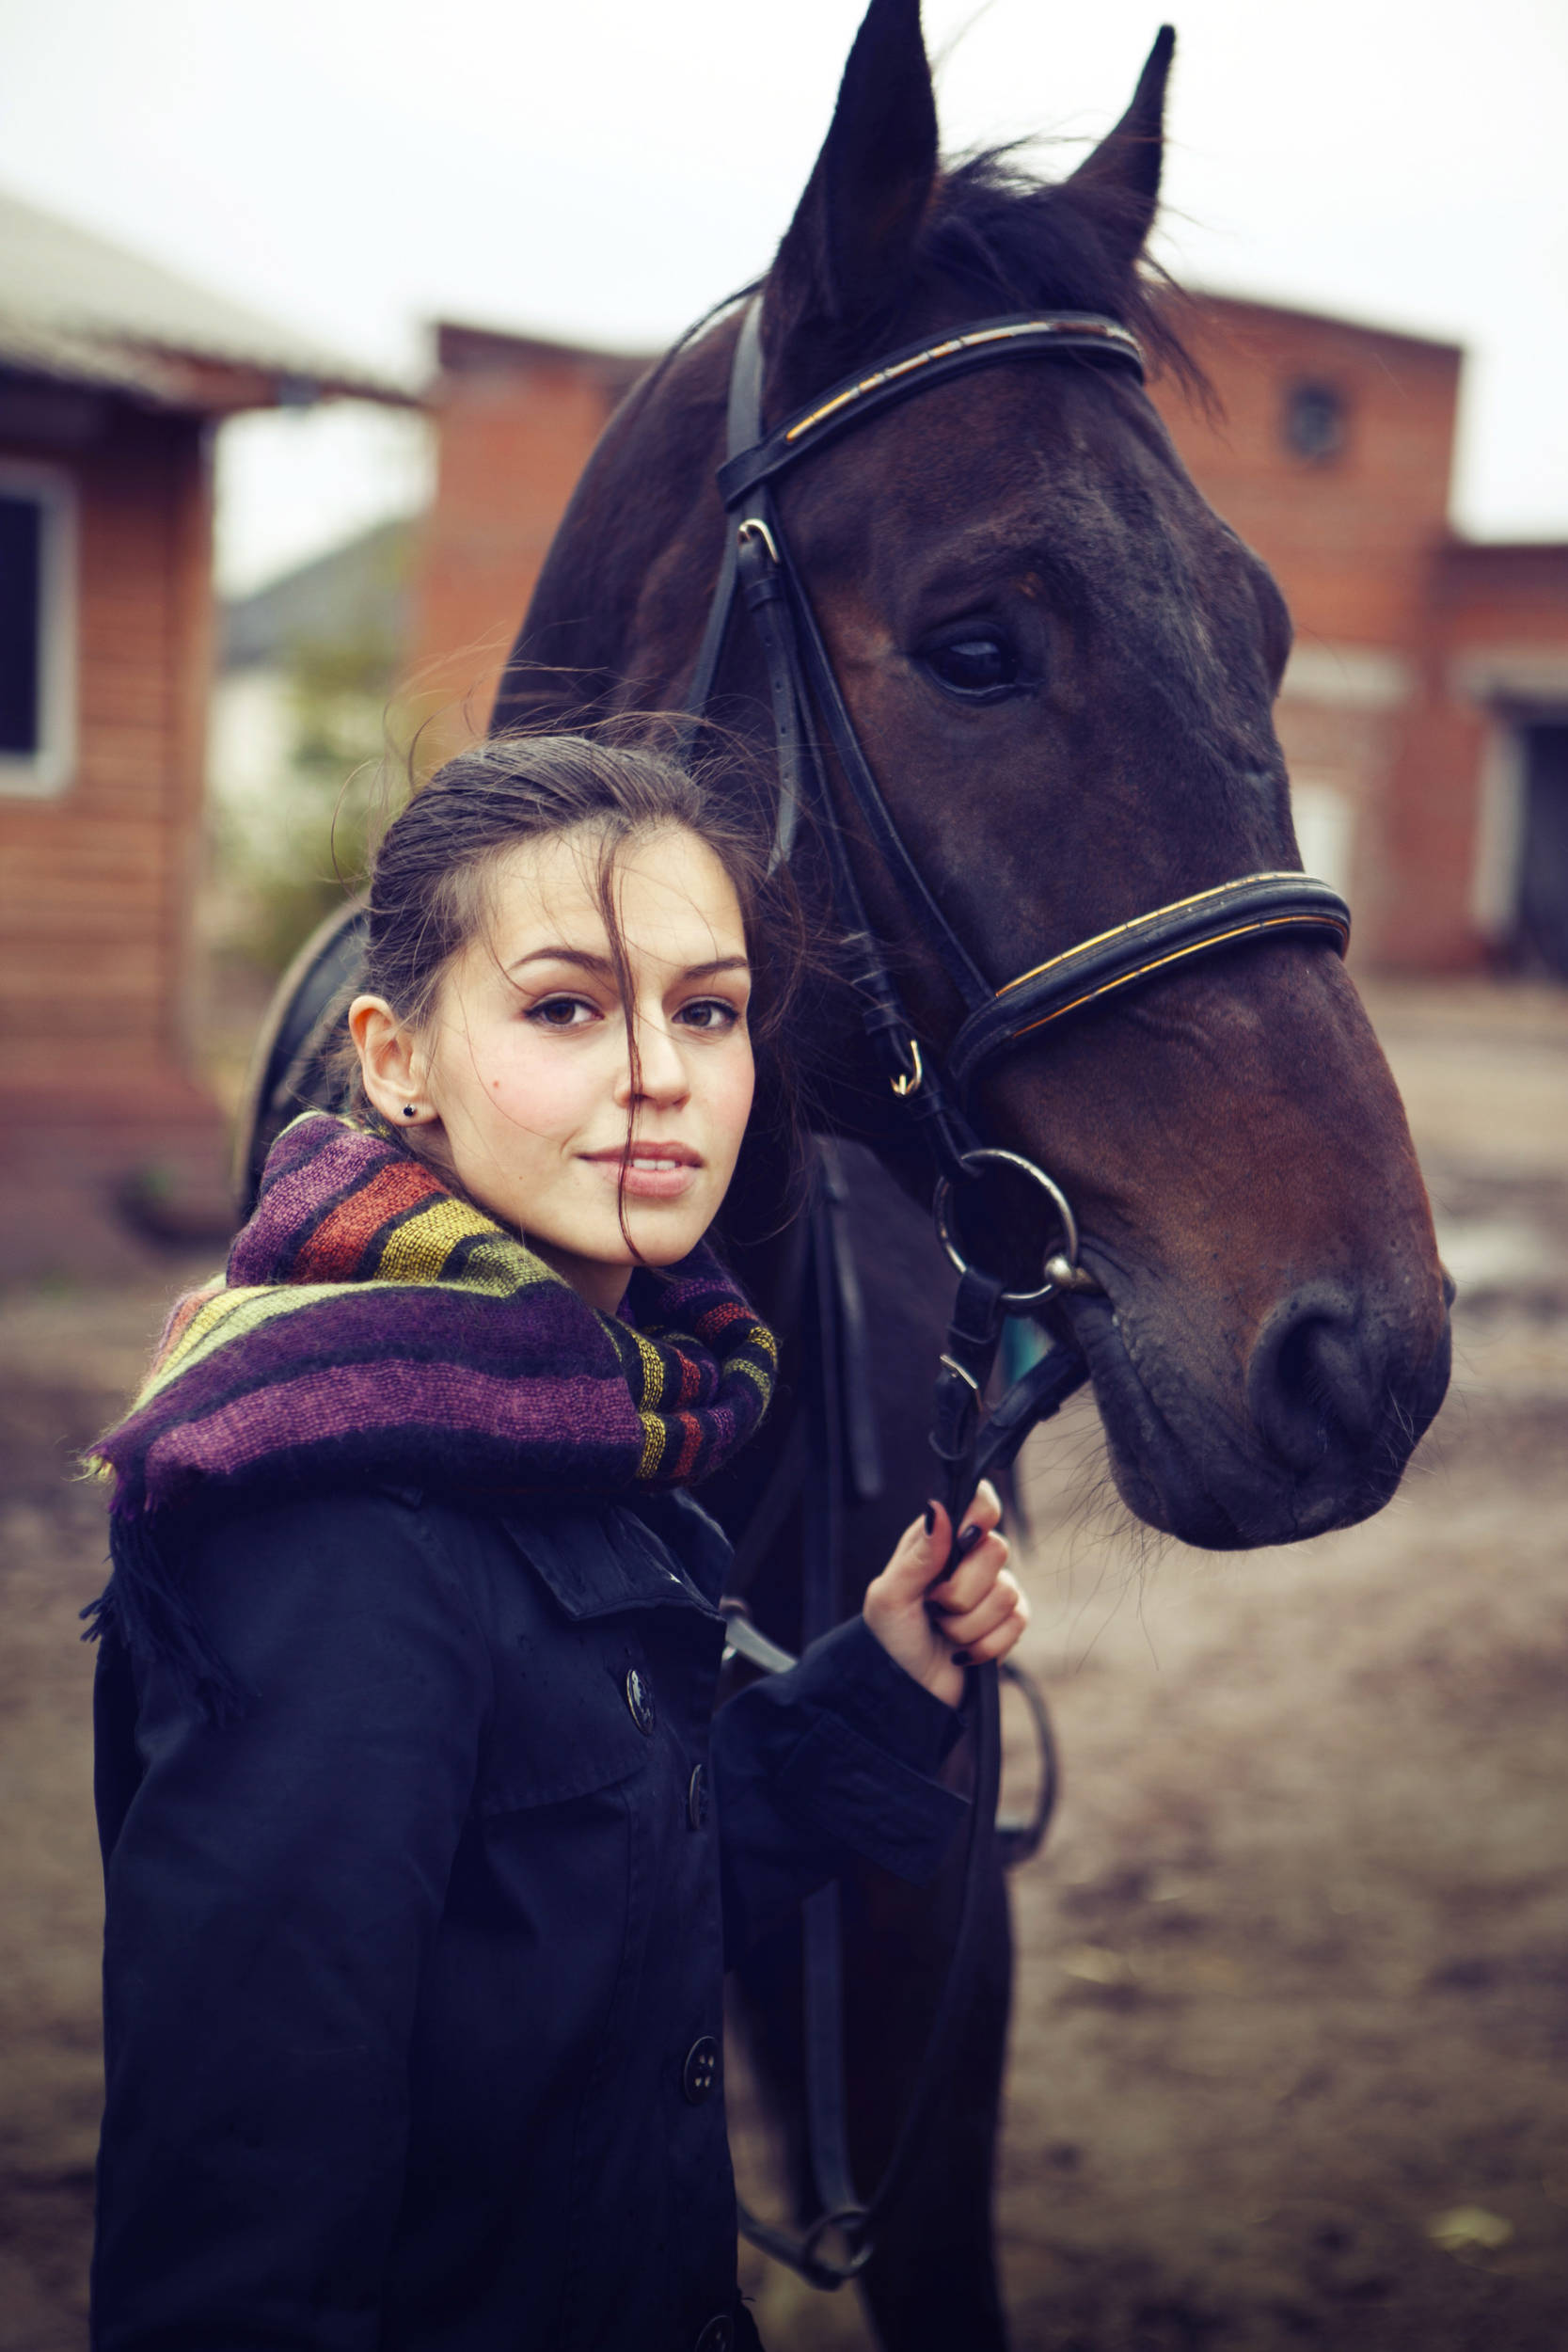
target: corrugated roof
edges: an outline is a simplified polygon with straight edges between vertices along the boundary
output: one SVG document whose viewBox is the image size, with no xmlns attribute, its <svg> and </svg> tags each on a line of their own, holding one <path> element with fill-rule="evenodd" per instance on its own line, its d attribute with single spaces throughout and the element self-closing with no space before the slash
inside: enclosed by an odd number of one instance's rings
<svg viewBox="0 0 1568 2352">
<path fill-rule="evenodd" d="M 416 397 L 409 386 L 212 293 L 110 242 L 0 191 L 0 359 L 12 366 L 67 380 L 121 389 L 158 403 L 191 405 L 192 383 L 179 363 L 193 361 L 249 369 L 330 392 L 401 402 Z"/>
</svg>

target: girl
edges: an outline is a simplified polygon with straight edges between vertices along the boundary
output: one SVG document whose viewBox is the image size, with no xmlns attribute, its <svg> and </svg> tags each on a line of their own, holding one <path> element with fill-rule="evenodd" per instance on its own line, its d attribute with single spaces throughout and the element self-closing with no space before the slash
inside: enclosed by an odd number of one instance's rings
<svg viewBox="0 0 1568 2352">
<path fill-rule="evenodd" d="M 721 2352 L 756 2341 L 736 2292 L 734 2204 L 720 2081 L 722 1961 L 856 1854 L 916 1881 L 934 1871 L 964 1806 L 936 1777 L 958 1728 L 963 1659 L 1004 1656 L 1026 1614 L 984 1488 L 945 1582 L 951 1531 L 937 1505 L 909 1529 L 857 1618 L 712 1722 L 728 1545 L 687 1491 L 745 1441 L 768 1402 L 774 1346 L 702 1239 L 729 1184 L 753 1095 L 752 1037 L 778 1018 L 761 852 L 679 767 L 648 751 L 548 737 L 483 747 L 447 765 L 391 824 L 374 862 L 365 986 L 348 1013 L 358 1077 L 350 1118 L 307 1113 L 280 1137 L 222 1286 L 181 1303 L 143 1398 L 98 1451 L 115 1475 L 113 1578 L 100 1607 L 97 1794 L 106 1874 L 106 2101 L 94 2284 L 99 2352 L 495 2352 L 563 2346 Z"/>
</svg>

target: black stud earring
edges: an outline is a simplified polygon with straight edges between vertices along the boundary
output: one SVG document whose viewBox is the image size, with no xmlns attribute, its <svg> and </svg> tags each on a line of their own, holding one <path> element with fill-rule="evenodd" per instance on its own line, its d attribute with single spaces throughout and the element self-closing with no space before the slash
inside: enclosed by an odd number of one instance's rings
<svg viewBox="0 0 1568 2352">
<path fill-rule="evenodd" d="M 414 1119 L 417 1115 L 417 1106 L 412 1104 L 405 1104 L 403 1107 L 403 1116 L 406 1119 Z"/>
</svg>

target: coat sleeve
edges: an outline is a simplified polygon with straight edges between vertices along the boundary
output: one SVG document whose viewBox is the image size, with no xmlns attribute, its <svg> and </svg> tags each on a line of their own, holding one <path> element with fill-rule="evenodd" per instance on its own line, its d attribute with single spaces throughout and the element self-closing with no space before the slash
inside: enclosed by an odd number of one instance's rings
<svg viewBox="0 0 1568 2352">
<path fill-rule="evenodd" d="M 106 1821 L 105 2114 L 100 2160 L 93 2341 L 99 2352 L 369 2352 L 381 2341 L 380 2279 L 404 2185 L 408 2054 L 418 1989 L 474 1782 L 489 1696 L 488 1650 L 461 1582 L 418 1511 L 368 1496 L 293 1505 L 233 1520 L 189 1546 L 189 1591 L 213 1638 L 251 1696 L 243 1719 L 218 1729 L 201 1720 L 160 1668 L 144 1673 L 135 1731 L 141 1778 Z"/>
<path fill-rule="evenodd" d="M 970 1806 L 935 1777 L 960 1727 L 960 1718 L 896 1663 L 858 1616 L 811 1646 L 796 1667 L 749 1687 L 719 1710 L 712 1743 L 722 1887 L 726 1964 L 731 1964 L 796 1901 L 860 1858 L 918 1884 L 935 1874 Z"/>
</svg>

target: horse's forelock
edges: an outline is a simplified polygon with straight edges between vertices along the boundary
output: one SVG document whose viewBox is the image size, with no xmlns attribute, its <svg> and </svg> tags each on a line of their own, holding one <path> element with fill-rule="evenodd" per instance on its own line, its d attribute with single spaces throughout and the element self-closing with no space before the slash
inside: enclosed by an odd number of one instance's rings
<svg viewBox="0 0 1568 2352">
<path fill-rule="evenodd" d="M 1195 387 L 1202 389 L 1201 373 L 1184 345 L 1175 315 L 1182 297 L 1166 274 L 1145 257 L 1130 264 L 1117 239 L 1106 234 L 1104 195 L 1087 204 L 1070 181 L 1046 183 L 1026 169 L 1015 145 L 984 150 L 943 169 L 927 213 L 914 256 L 917 275 L 939 278 L 972 301 L 978 314 L 1002 314 L 1016 310 L 1080 310 L 1113 317 L 1138 336 L 1154 359 Z"/>
</svg>

